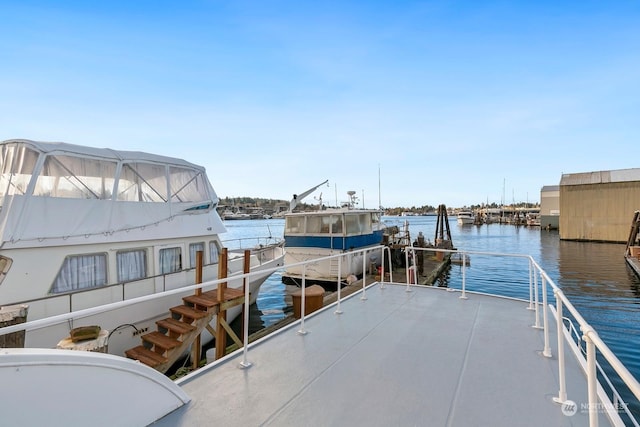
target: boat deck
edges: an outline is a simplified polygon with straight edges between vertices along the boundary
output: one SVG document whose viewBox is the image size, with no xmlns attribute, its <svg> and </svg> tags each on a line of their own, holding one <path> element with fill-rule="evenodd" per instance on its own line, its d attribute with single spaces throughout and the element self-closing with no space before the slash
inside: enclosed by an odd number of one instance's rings
<svg viewBox="0 0 640 427">
<path fill-rule="evenodd" d="M 252 344 L 246 357 L 253 366 L 241 370 L 242 352 L 237 352 L 178 381 L 193 401 L 156 422 L 160 426 L 225 425 L 359 425 L 503 426 L 524 425 L 567 426 L 588 425 L 588 411 L 580 406 L 587 402 L 586 379 L 579 364 L 565 344 L 568 399 L 577 403 L 577 413 L 572 416 L 563 415 L 562 406 L 552 401 L 559 391 L 555 333 L 551 334 L 552 358 L 543 357 L 543 331 L 534 327 L 534 313 L 524 301 L 467 293 L 468 299 L 460 299 L 460 293 L 438 288 L 417 286 L 406 292 L 406 286 L 375 284 L 366 290 L 366 301 L 357 292 L 341 302 L 342 315 L 335 314 L 335 304 L 317 312 L 304 321 L 305 334 L 299 334 L 300 322 L 294 323 Z M 599 415 L 600 425 L 611 425 L 605 413 Z"/>
</svg>

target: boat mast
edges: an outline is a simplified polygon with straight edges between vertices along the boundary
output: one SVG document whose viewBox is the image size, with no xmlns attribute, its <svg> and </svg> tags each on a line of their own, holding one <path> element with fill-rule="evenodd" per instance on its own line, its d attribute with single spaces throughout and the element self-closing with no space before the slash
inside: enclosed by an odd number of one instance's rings
<svg viewBox="0 0 640 427">
<path fill-rule="evenodd" d="M 378 184 L 379 202 L 379 210 L 382 211 L 381 196 L 381 187 L 380 168 L 380 163 L 378 166 Z"/>
</svg>

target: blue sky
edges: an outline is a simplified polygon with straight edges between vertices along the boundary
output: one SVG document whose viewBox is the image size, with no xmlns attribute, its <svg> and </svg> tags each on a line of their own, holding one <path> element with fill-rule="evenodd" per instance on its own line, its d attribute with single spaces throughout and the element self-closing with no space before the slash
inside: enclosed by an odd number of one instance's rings
<svg viewBox="0 0 640 427">
<path fill-rule="evenodd" d="M 330 185 L 321 189 L 325 203 L 345 200 L 347 190 L 357 191 L 365 207 L 386 206 L 446 205 L 452 207 L 488 202 L 539 201 L 541 186 L 558 184 L 562 174 L 639 167 L 640 137 L 640 1 L 316 1 L 165 1 L 26 1 L 0 2 L 3 17 L 0 29 L 0 140 L 22 138 L 142 151 L 183 158 L 206 167 L 219 197 L 247 196 L 286 199 L 327 179 Z"/>
</svg>

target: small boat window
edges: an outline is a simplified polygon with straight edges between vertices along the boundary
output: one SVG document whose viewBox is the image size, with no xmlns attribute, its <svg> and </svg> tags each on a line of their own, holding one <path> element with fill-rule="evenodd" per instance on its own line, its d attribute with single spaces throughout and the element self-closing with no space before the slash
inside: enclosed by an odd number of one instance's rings
<svg viewBox="0 0 640 427">
<path fill-rule="evenodd" d="M 363 214 L 361 220 L 361 231 L 367 233 L 369 233 L 373 231 L 373 224 L 375 221 L 374 222 L 373 217 L 378 214 Z"/>
<path fill-rule="evenodd" d="M 0 256 L 0 285 L 6 276 L 12 264 L 12 259 L 2 256 Z"/>
<path fill-rule="evenodd" d="M 305 216 L 292 216 L 286 218 L 285 233 L 304 233 L 304 222 Z"/>
<path fill-rule="evenodd" d="M 190 169 L 174 167 L 170 167 L 170 176 L 171 202 L 196 202 L 208 200 L 209 196 L 205 177 L 202 172 Z"/>
<path fill-rule="evenodd" d="M 314 215 L 315 216 L 310 216 L 307 218 L 306 231 L 307 233 L 312 234 L 320 234 L 322 231 L 322 217 Z M 328 227 L 326 231 L 328 234 Z"/>
<path fill-rule="evenodd" d="M 346 228 L 346 233 L 351 235 L 352 234 L 360 234 L 361 232 L 361 225 L 359 219 L 359 215 L 347 215 L 345 216 Z"/>
<path fill-rule="evenodd" d="M 338 215 L 332 215 L 331 218 L 332 224 L 332 228 L 331 233 L 334 234 L 343 234 L 343 227 L 342 216 Z"/>
<path fill-rule="evenodd" d="M 60 270 L 52 286 L 51 291 L 54 294 L 103 286 L 107 283 L 107 258 L 105 253 L 100 253 L 66 257 Z"/>
<path fill-rule="evenodd" d="M 39 154 L 23 145 L 13 144 L 7 144 L 1 146 L 0 157 L 0 197 L 15 195 L 24 195 L 31 179 Z"/>
<path fill-rule="evenodd" d="M 201 242 L 197 243 L 193 243 L 189 245 L 190 261 L 190 268 L 195 268 L 196 266 L 196 253 L 199 251 L 203 252 L 203 264 L 205 264 L 204 255 L 204 242 Z"/>
<path fill-rule="evenodd" d="M 124 201 L 151 202 L 167 202 L 167 173 L 165 165 L 161 165 L 146 163 L 131 162 L 123 165 L 118 184 L 118 189 L 117 200 Z"/>
<path fill-rule="evenodd" d="M 121 283 L 141 279 L 147 277 L 147 259 L 146 250 L 142 249 L 136 250 L 120 251 L 116 253 L 118 281 Z"/>
<path fill-rule="evenodd" d="M 58 155 L 56 156 L 47 156 L 39 175 L 33 192 L 33 196 L 40 196 L 64 198 L 89 199 L 111 199 L 115 178 L 116 162 L 105 161 L 71 156 Z"/>
<path fill-rule="evenodd" d="M 210 263 L 213 264 L 218 263 L 219 259 L 220 246 L 218 242 L 216 241 L 210 241 L 209 244 L 210 259 Z"/>
<path fill-rule="evenodd" d="M 176 272 L 182 269 L 181 247 L 176 247 L 174 248 L 170 248 L 160 249 L 159 254 L 160 274 L 166 274 Z"/>
</svg>

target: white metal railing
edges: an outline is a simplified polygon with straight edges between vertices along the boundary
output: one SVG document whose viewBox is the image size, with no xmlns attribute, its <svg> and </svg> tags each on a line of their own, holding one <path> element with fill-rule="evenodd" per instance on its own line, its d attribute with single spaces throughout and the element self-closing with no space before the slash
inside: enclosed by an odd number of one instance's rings
<svg viewBox="0 0 640 427">
<path fill-rule="evenodd" d="M 221 241 L 221 244 L 225 247 L 229 248 L 229 250 L 246 249 L 253 248 L 258 249 L 264 246 L 268 246 L 276 244 L 283 242 L 283 239 L 279 237 L 267 236 L 263 236 L 261 237 L 249 237 L 233 239 L 229 239 Z"/>
<path fill-rule="evenodd" d="M 92 299 L 91 294 L 104 294 L 109 295 L 109 301 L 103 304 L 125 301 L 134 299 L 136 294 L 156 294 L 156 285 L 164 292 L 172 288 L 168 286 L 172 279 L 178 276 L 185 276 L 187 281 L 195 282 L 196 268 L 190 267 L 174 272 L 155 275 L 133 280 L 63 293 L 55 294 L 39 298 L 14 302 L 12 305 L 19 305 L 26 304 L 30 306 L 30 312 L 47 312 L 51 318 L 52 313 L 62 314 L 74 312 L 87 305 L 81 301 Z M 256 237 L 249 239 L 238 239 L 226 241 L 235 246 L 234 243 L 243 243 L 249 241 L 255 241 L 257 245 L 251 248 L 251 253 L 260 265 L 271 261 L 281 254 L 284 240 L 271 237 Z M 202 265 L 208 271 L 217 273 L 217 262 Z M 244 257 L 243 250 L 248 248 L 237 247 L 228 251 L 236 253 L 243 252 L 240 256 Z M 229 266 L 229 276 L 240 270 L 232 271 Z"/>
<path fill-rule="evenodd" d="M 565 336 L 563 322 L 563 310 L 564 306 L 578 322 L 586 348 L 584 352 L 586 356 L 588 392 L 588 406 L 590 427 L 598 426 L 598 409 L 615 410 L 622 409 L 627 415 L 634 426 L 639 426 L 637 421 L 620 395 L 597 361 L 596 356 L 596 350 L 603 356 L 636 398 L 640 401 L 640 384 L 636 379 L 601 339 L 592 326 L 588 324 L 559 288 L 542 268 L 531 256 L 519 254 L 505 254 L 476 251 L 464 251 L 432 248 L 408 247 L 405 260 L 407 267 L 406 284 L 409 291 L 409 286 L 417 283 L 417 274 L 411 275 L 408 270 L 415 268 L 414 261 L 416 251 L 442 252 L 446 254 L 460 253 L 462 257 L 462 269 L 461 298 L 465 298 L 466 292 L 466 257 L 470 254 L 528 259 L 529 266 L 529 309 L 535 309 L 535 328 L 543 329 L 544 345 L 542 353 L 544 357 L 551 357 L 549 308 L 553 307 L 556 313 L 558 365 L 559 377 L 559 387 L 558 396 L 553 399 L 560 404 L 568 401 L 566 386 L 564 347 Z M 612 407 L 604 407 L 598 404 L 597 387 L 599 383 L 597 376 L 598 371 L 604 379 L 612 394 Z M 548 302 L 549 289 L 553 292 L 555 299 L 555 306 L 550 306 Z M 542 310 L 542 326 L 540 322 L 540 306 Z M 542 303 L 539 299 L 542 292 Z M 414 255 L 409 257 L 409 251 Z"/>
<path fill-rule="evenodd" d="M 544 330 L 544 343 L 543 356 L 551 357 L 551 344 L 549 339 L 550 325 L 547 312 L 553 308 L 557 329 L 557 340 L 559 387 L 558 396 L 553 399 L 560 403 L 568 402 L 565 376 L 564 341 L 574 344 L 571 340 L 571 333 L 578 330 L 571 324 L 569 328 L 564 328 L 565 308 L 576 321 L 582 334 L 580 338 L 584 343 L 586 356 L 589 418 L 591 427 L 598 426 L 598 410 L 602 408 L 598 403 L 597 387 L 599 383 L 597 376 L 598 368 L 605 379 L 606 378 L 596 359 L 596 352 L 600 353 L 636 398 L 640 401 L 640 384 L 614 354 L 566 297 L 562 291 L 532 257 L 525 255 L 412 247 L 406 247 L 415 255 L 416 250 L 437 251 L 447 253 L 462 253 L 462 277 L 461 292 L 464 297 L 466 290 L 466 257 L 473 254 L 526 259 L 529 264 L 529 309 L 535 308 L 535 327 L 540 327 Z M 161 298 L 227 282 L 230 278 L 222 278 L 159 293 L 140 297 L 24 323 L 0 328 L 0 336 L 19 331 L 30 331 L 86 317 Z M 380 288 L 384 288 L 385 280 L 385 254 L 391 267 L 391 256 L 389 248 L 384 246 L 376 247 L 290 264 L 285 267 L 303 266 L 300 328 L 297 332 L 304 335 L 308 333 L 305 326 L 306 265 L 311 262 L 325 261 L 334 258 L 338 258 L 337 297 L 335 314 L 341 314 L 341 278 L 343 257 L 356 254 L 362 255 L 363 269 L 363 278 L 361 299 L 366 301 L 366 291 L 370 286 L 366 286 L 366 265 L 370 254 L 380 254 Z M 606 383 L 612 391 L 615 408 L 604 409 L 624 409 L 634 425 L 639 425 L 608 378 Z M 243 280 L 247 284 L 254 276 L 277 272 L 284 267 L 274 267 L 260 271 L 234 275 L 234 280 Z M 251 366 L 248 357 L 249 346 L 244 345 L 240 367 L 246 368 Z M 248 342 L 248 316 L 249 310 L 245 310 L 243 332 L 244 342 Z M 555 298 L 555 306 L 548 304 L 547 299 L 549 287 Z M 245 304 L 249 304 L 249 286 L 245 286 Z M 540 326 L 540 305 L 542 309 L 542 325 Z M 417 284 L 407 282 L 407 289 Z M 412 266 L 407 258 L 407 268 Z M 390 271 L 390 283 L 394 283 Z M 542 292 L 542 303 L 538 294 Z"/>
<path fill-rule="evenodd" d="M 535 260 L 531 259 L 532 264 L 541 277 L 543 295 L 546 296 L 548 282 L 551 287 L 556 299 L 555 309 L 556 313 L 556 323 L 563 325 L 563 307 L 566 307 L 568 311 L 577 322 L 582 333 L 582 338 L 586 346 L 589 421 L 591 427 L 596 427 L 598 423 L 598 402 L 597 389 L 598 388 L 596 350 L 601 354 L 637 399 L 640 400 L 640 384 L 597 334 L 593 327 L 588 323 L 569 301 L 562 291 L 539 265 Z M 565 376 L 564 360 L 559 357 L 558 364 L 560 383 L 560 388 L 557 400 L 562 402 L 566 401 Z M 564 334 L 560 326 L 558 330 L 558 352 L 562 351 L 564 339 Z M 634 425 L 638 425 L 634 417 L 627 409 L 627 405 L 623 403 L 622 406 Z M 607 378 L 608 383 L 610 384 L 614 394 L 614 400 L 621 397 Z M 548 307 L 545 302 L 544 307 L 545 314 Z M 607 410 L 612 409 L 616 410 L 619 408 L 603 408 Z M 549 330 L 545 321 L 545 330 Z"/>
<path fill-rule="evenodd" d="M 601 377 L 605 382 L 612 395 L 612 400 L 613 408 L 622 409 L 629 418 L 630 422 L 636 427 L 640 427 L 640 425 L 634 417 L 625 403 L 624 400 L 609 378 L 604 371 L 600 363 L 596 359 L 596 367 Z M 574 339 L 573 343 L 578 349 L 584 358 L 586 359 L 586 350 L 583 345 L 584 341 L 570 318 L 564 316 L 563 319 L 567 326 L 565 327 L 570 337 Z M 558 313 L 557 318 L 562 317 Z"/>
</svg>

